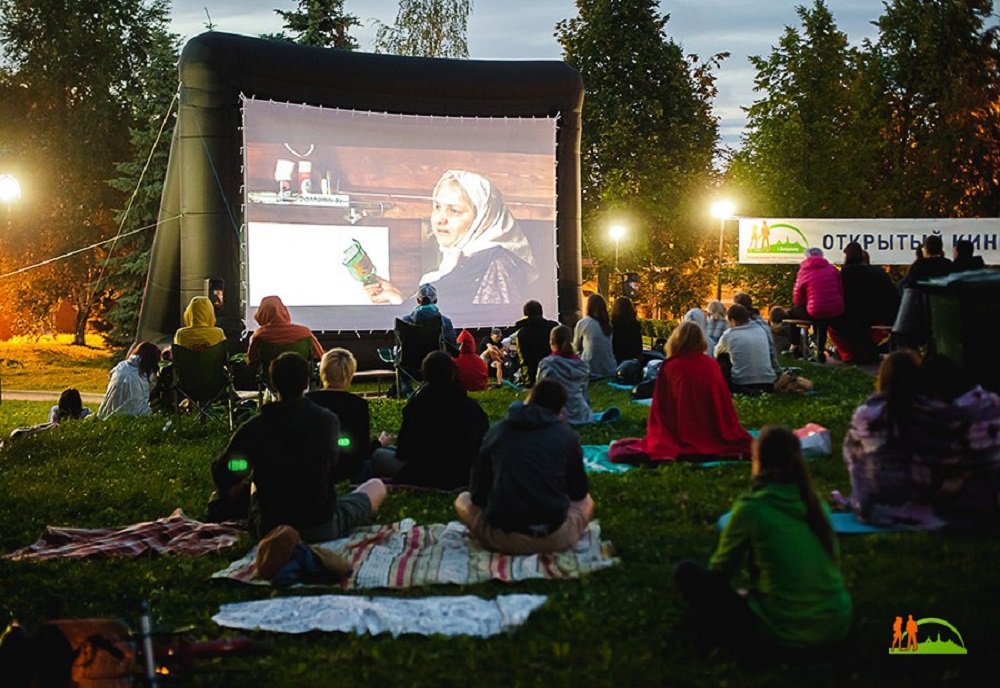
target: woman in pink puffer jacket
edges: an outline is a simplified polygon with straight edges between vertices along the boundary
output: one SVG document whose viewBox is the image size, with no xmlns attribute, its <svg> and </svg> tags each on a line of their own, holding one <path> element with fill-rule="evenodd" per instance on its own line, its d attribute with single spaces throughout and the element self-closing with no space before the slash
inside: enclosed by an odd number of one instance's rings
<svg viewBox="0 0 1000 688">
<path fill-rule="evenodd" d="M 844 311 L 843 289 L 840 272 L 824 258 L 822 250 L 818 248 L 809 248 L 806 252 L 806 257 L 799 266 L 793 293 L 794 306 L 788 314 L 794 318 L 813 320 L 817 339 L 818 362 L 826 362 L 825 350 L 828 326 L 832 320 L 842 315 Z"/>
</svg>

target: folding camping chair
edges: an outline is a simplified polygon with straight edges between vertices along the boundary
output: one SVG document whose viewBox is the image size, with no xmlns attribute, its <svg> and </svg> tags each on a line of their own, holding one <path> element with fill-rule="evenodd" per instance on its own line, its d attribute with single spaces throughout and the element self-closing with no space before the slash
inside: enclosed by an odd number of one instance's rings
<svg viewBox="0 0 1000 688">
<path fill-rule="evenodd" d="M 202 350 L 193 350 L 176 345 L 172 346 L 172 358 L 174 410 L 178 417 L 183 400 L 187 400 L 191 408 L 195 410 L 199 421 L 222 416 L 212 407 L 218 402 L 224 403 L 226 408 L 226 417 L 231 431 L 233 427 L 233 405 L 234 389 L 228 366 L 227 343 L 224 341 Z"/>
<path fill-rule="evenodd" d="M 379 354 L 382 360 L 393 365 L 396 376 L 395 384 L 397 396 L 409 398 L 416 386 L 423 381 L 421 367 L 423 360 L 428 353 L 445 350 L 445 346 L 442 337 L 442 319 L 438 317 L 419 323 L 412 323 L 396 318 L 394 328 L 396 344 L 393 350 L 380 349 Z"/>
<path fill-rule="evenodd" d="M 269 370 L 271 362 L 280 355 L 287 352 L 296 352 L 309 362 L 310 368 L 310 387 L 315 386 L 315 372 L 314 367 L 316 363 L 312 354 L 312 341 L 310 337 L 305 337 L 291 343 L 285 344 L 279 344 L 261 341 L 257 343 L 259 354 L 257 374 L 258 382 L 258 405 L 262 406 L 265 401 L 265 396 L 271 397 L 274 392 L 270 389 Z"/>
</svg>

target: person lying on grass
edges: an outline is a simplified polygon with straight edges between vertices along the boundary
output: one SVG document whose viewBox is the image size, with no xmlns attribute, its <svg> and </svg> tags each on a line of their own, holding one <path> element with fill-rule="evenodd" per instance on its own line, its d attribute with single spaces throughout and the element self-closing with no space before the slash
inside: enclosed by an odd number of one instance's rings
<svg viewBox="0 0 1000 688">
<path fill-rule="evenodd" d="M 212 477 L 222 501 L 237 504 L 249 490 L 249 530 L 257 540 L 280 524 L 294 527 L 305 542 L 321 542 L 342 537 L 356 527 L 370 523 L 386 495 L 385 485 L 377 478 L 365 482 L 354 491 L 338 499 L 334 485 L 334 469 L 338 458 L 339 420 L 335 414 L 303 397 L 309 382 L 309 363 L 297 353 L 287 351 L 273 360 L 269 370 L 272 389 L 277 391 L 278 401 L 264 406 L 261 413 L 238 428 L 221 454 L 212 464 Z"/>
<path fill-rule="evenodd" d="M 840 570 L 838 545 L 830 523 L 829 509 L 819 500 L 804 462 L 798 438 L 787 428 L 766 425 L 752 446 L 752 489 L 738 497 L 707 569 L 695 562 L 680 562 L 674 573 L 679 592 L 693 609 L 704 636 L 747 659 L 815 653 L 822 654 L 847 636 L 851 624 L 852 604 Z M 750 574 L 750 594 L 742 595 L 731 587 L 731 580 L 745 566 Z"/>
<path fill-rule="evenodd" d="M 561 415 L 567 395 L 562 385 L 554 380 L 539 380 L 532 389 L 526 403 L 514 402 L 510 407 L 506 418 L 491 427 L 485 437 L 471 476 L 471 491 L 462 492 L 454 502 L 458 517 L 468 528 L 472 537 L 489 550 L 513 554 L 528 554 L 561 551 L 573 548 L 587 528 L 595 507 L 584 470 L 579 437 Z"/>
</svg>

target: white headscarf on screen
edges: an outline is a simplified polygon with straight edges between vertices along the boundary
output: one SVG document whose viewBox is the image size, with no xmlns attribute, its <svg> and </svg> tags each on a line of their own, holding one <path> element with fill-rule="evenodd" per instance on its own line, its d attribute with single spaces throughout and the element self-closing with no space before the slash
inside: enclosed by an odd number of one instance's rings
<svg viewBox="0 0 1000 688">
<path fill-rule="evenodd" d="M 461 256 L 468 256 L 498 246 L 503 247 L 525 262 L 528 267 L 527 274 L 529 281 L 537 277 L 532 251 L 529 242 L 506 206 L 501 191 L 486 178 L 476 173 L 462 170 L 447 170 L 435 185 L 433 192 L 434 196 L 442 185 L 448 182 L 455 182 L 463 189 L 475 209 L 475 216 L 469 229 L 456 245 L 451 247 L 441 247 L 442 258 L 438 269 L 425 274 L 420 280 L 421 284 L 436 281 L 453 270 Z"/>
</svg>

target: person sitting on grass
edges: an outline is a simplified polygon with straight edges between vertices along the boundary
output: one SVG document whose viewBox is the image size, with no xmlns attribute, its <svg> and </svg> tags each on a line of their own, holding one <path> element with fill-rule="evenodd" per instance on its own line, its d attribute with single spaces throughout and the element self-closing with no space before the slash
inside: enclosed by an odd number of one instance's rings
<svg viewBox="0 0 1000 688">
<path fill-rule="evenodd" d="M 355 357 L 348 349 L 334 348 L 324 353 L 320 363 L 320 377 L 323 389 L 309 392 L 304 396 L 312 402 L 334 413 L 340 422 L 339 457 L 334 472 L 334 480 L 354 480 L 358 475 L 362 462 L 369 458 L 373 447 L 370 425 L 370 413 L 367 400 L 348 391 L 358 366 Z"/>
<path fill-rule="evenodd" d="M 401 426 L 395 447 L 385 446 L 374 450 L 370 469 L 376 476 L 393 479 L 396 483 L 448 490 L 466 487 L 469 483 L 470 470 L 489 425 L 489 419 L 478 403 L 457 384 L 455 362 L 447 353 L 436 351 L 428 354 L 423 360 L 421 370 L 425 382 L 403 409 Z"/>
<path fill-rule="evenodd" d="M 818 497 L 802 455 L 799 439 L 785 427 L 765 426 L 752 446 L 752 489 L 738 497 L 707 569 L 696 562 L 682 562 L 674 569 L 677 588 L 694 612 L 701 632 L 743 658 L 757 660 L 818 654 L 831 650 L 847 636 L 851 626 L 852 604 L 839 565 L 839 547 L 831 526 L 829 510 Z M 744 568 L 750 573 L 750 591 L 746 596 L 731 588 L 731 580 Z"/>
<path fill-rule="evenodd" d="M 211 301 L 206 296 L 194 296 L 183 313 L 183 319 L 185 326 L 177 330 L 173 341 L 175 345 L 191 350 L 204 350 L 226 340 L 225 332 L 220 328 L 215 326 L 216 322 L 215 310 Z"/>
<path fill-rule="evenodd" d="M 476 348 L 475 337 L 467 330 L 463 329 L 458 336 L 459 351 L 455 359 L 457 381 L 462 388 L 467 391 L 481 391 L 488 388 L 488 374 L 487 361 L 477 353 Z M 501 377 L 501 369 L 498 368 L 497 380 L 499 385 Z"/>
<path fill-rule="evenodd" d="M 520 383 L 529 386 L 533 386 L 536 380 L 537 368 L 540 361 L 550 353 L 549 341 L 551 330 L 558 326 L 557 322 L 543 318 L 543 308 L 540 302 L 533 300 L 528 300 L 523 306 L 524 317 L 517 321 L 514 326 L 516 330 L 514 335 L 520 366 Z"/>
<path fill-rule="evenodd" d="M 769 351 L 772 368 L 777 372 L 780 370 L 780 362 L 778 356 L 780 350 L 775 341 L 774 332 L 770 324 L 761 314 L 760 310 L 753 305 L 752 297 L 748 294 L 744 292 L 737 292 L 732 299 L 734 303 L 742 306 L 747 310 L 749 317 L 749 324 L 758 326 L 767 334 L 770 347 Z M 714 352 L 714 344 L 710 350 Z"/>
<path fill-rule="evenodd" d="M 97 418 L 103 420 L 115 415 L 124 416 L 140 416 L 152 413 L 150 402 L 151 379 L 156 375 L 161 357 L 161 351 L 156 345 L 148 341 L 143 341 L 135 345 L 130 351 L 128 357 L 112 368 L 106 394 L 96 414 Z"/>
<path fill-rule="evenodd" d="M 495 372 L 496 385 L 501 387 L 503 379 L 504 365 L 507 355 L 503 339 L 503 331 L 499 328 L 493 327 L 489 337 L 484 338 L 479 348 L 479 353 L 482 361 L 486 364 L 487 368 L 492 368 Z"/>
<path fill-rule="evenodd" d="M 666 346 L 668 357 L 660 367 L 656 380 L 645 438 L 627 438 L 613 442 L 609 450 L 609 459 L 614 462 L 639 463 L 681 460 L 715 460 L 721 457 L 740 458 L 750 455 L 751 436 L 741 427 L 730 393 L 717 362 L 706 354 L 706 337 L 700 326 L 694 321 L 684 321 L 672 332 Z"/>
<path fill-rule="evenodd" d="M 462 492 L 454 502 L 459 519 L 469 530 L 471 537 L 489 550 L 511 554 L 528 554 L 563 551 L 572 548 L 586 531 L 594 509 L 583 464 L 579 437 L 562 418 L 562 410 L 566 400 L 565 388 L 556 381 L 542 379 L 532 389 L 525 404 L 517 400 L 510 406 L 506 418 L 492 426 L 486 435 L 472 471 L 470 491 Z"/>
<path fill-rule="evenodd" d="M 340 538 L 356 527 L 371 523 L 386 494 L 385 485 L 378 479 L 368 480 L 351 493 L 337 498 L 334 475 L 339 453 L 340 422 L 335 414 L 318 406 L 303 396 L 309 383 L 310 371 L 308 362 L 296 352 L 284 352 L 271 362 L 269 370 L 270 381 L 279 401 L 264 406 L 259 414 L 240 426 L 211 467 L 213 480 L 222 503 L 214 514 L 233 516 L 241 503 L 249 500 L 248 526 L 252 535 L 258 540 L 279 525 L 294 527 L 305 542 L 321 542 Z"/>
<path fill-rule="evenodd" d="M 537 370 L 537 380 L 551 379 L 561 384 L 566 391 L 565 417 L 570 424 L 585 424 L 593 421 L 593 416 L 588 397 L 590 370 L 588 363 L 578 356 L 573 346 L 573 330 L 566 326 L 561 325 L 552 329 L 550 335 L 550 346 L 551 354 L 540 361 Z"/>
<path fill-rule="evenodd" d="M 900 523 L 925 528 L 947 525 L 979 527 L 1000 522 L 1000 403 L 998 395 L 971 384 L 958 366 L 942 356 L 928 356 L 922 363 L 914 352 L 896 350 L 882 361 L 876 383 L 877 392 L 854 412 L 842 448 L 851 483 L 850 506 L 860 520 L 881 525 Z"/>
<path fill-rule="evenodd" d="M 745 307 L 739 304 L 733 304 L 728 311 L 729 327 L 722 335 L 714 350 L 714 354 L 733 393 L 750 394 L 773 391 L 774 382 L 778 374 L 772 364 L 772 345 L 769 333 L 763 328 L 750 322 L 749 313 Z"/>
</svg>

